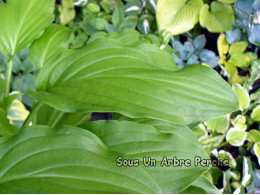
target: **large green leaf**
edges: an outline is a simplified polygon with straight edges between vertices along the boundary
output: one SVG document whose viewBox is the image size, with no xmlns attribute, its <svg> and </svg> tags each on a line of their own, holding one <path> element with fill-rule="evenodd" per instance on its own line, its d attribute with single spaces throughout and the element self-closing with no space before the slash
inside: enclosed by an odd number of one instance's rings
<svg viewBox="0 0 260 195">
<path fill-rule="evenodd" d="M 135 122 L 147 125 L 152 126 L 160 131 L 160 132 L 165 133 L 173 133 L 186 138 L 189 142 L 198 144 L 199 143 L 197 139 L 194 135 L 189 127 L 180 125 L 175 125 L 175 124 L 159 120 L 150 119 L 144 118 L 140 118 L 136 119 L 125 117 L 127 116 L 123 116 L 118 119 L 115 120 L 124 121 L 128 121 Z"/>
<path fill-rule="evenodd" d="M 18 128 L 10 124 L 9 123 L 7 116 L 7 114 L 6 110 L 0 107 L 0 136 L 12 136 L 16 134 L 19 130 Z"/>
<path fill-rule="evenodd" d="M 47 28 L 45 33 L 44 34 L 37 42 L 37 44 L 33 44 L 30 48 L 30 56 L 32 59 L 37 68 L 40 69 L 46 62 L 46 64 L 51 63 L 61 55 L 62 55 L 62 51 L 61 49 L 57 50 L 57 48 L 63 48 L 61 47 L 67 48 L 70 40 L 71 35 L 72 37 L 72 33 L 69 29 L 65 28 L 62 28 L 62 27 L 58 25 L 53 24 L 48 28 Z"/>
<path fill-rule="evenodd" d="M 217 1 L 213 1 L 210 6 L 207 4 L 206 4 L 201 8 L 200 13 L 200 22 L 201 26 L 208 29 L 209 31 L 214 33 L 228 31 L 230 30 L 234 22 L 234 13 L 232 7 L 230 6 Z"/>
<path fill-rule="evenodd" d="M 45 104 L 43 104 L 37 105 L 39 104 L 35 105 L 35 108 L 38 107 L 37 113 L 35 116 L 34 120 L 32 121 L 33 125 L 45 125 L 53 127 L 60 127 L 66 125 L 76 126 L 84 123 L 89 121 L 91 118 L 91 113 L 86 113 L 82 112 L 76 113 L 65 113 L 57 110 Z"/>
<path fill-rule="evenodd" d="M 0 52 L 8 56 L 12 56 L 23 49 L 31 43 L 35 39 L 40 36 L 44 29 L 51 23 L 54 6 L 54 0 L 8 0 L 6 4 L 0 6 Z"/>
<path fill-rule="evenodd" d="M 220 191 L 209 181 L 204 177 L 200 177 L 199 179 L 186 189 L 182 192 L 180 193 L 185 194 L 220 194 Z"/>
<path fill-rule="evenodd" d="M 110 38 L 104 38 L 92 42 L 86 47 L 81 49 L 73 50 L 61 48 L 56 48 L 62 50 L 62 55 L 58 58 L 50 62 L 44 64 L 38 76 L 37 87 L 38 92 L 31 92 L 33 97 L 59 110 L 67 112 L 118 112 L 131 117 L 138 118 L 144 117 L 160 119 L 182 125 L 202 121 L 232 112 L 238 108 L 238 101 L 236 96 L 227 83 L 212 69 L 199 65 L 192 65 L 184 69 L 178 71 L 172 57 L 168 52 L 160 50 L 157 46 L 150 44 L 141 44 L 133 46 L 128 46 L 117 40 Z M 39 39 L 34 44 L 38 43 Z"/>
<path fill-rule="evenodd" d="M 174 133 L 163 133 L 151 126 L 130 122 L 102 121 L 84 125 L 89 131 L 74 127 L 67 126 L 59 129 L 54 129 L 42 126 L 36 126 L 25 129 L 17 135 L 8 139 L 0 139 L 1 144 L 0 147 L 1 152 L 0 157 L 0 193 L 177 193 L 182 191 L 197 179 L 209 167 L 194 167 L 193 164 L 189 167 L 160 167 L 160 161 L 165 156 L 172 158 L 175 156 L 181 158 L 189 158 L 193 159 L 196 154 L 202 158 L 209 158 L 203 150 L 197 143 L 191 142 L 184 137 Z M 140 165 L 137 167 L 116 167 L 116 161 L 119 156 L 126 158 L 140 159 Z M 143 156 L 150 156 L 158 160 L 157 167 L 145 167 L 142 163 Z M 100 135 L 100 139 L 95 135 Z"/>
<path fill-rule="evenodd" d="M 190 138 L 192 135 L 191 129 L 186 129 L 190 135 L 188 138 L 169 126 L 165 126 L 160 123 L 152 126 L 133 122 L 123 121 L 119 122 L 115 121 L 98 121 L 81 125 L 81 127 L 87 129 L 99 137 L 109 149 L 115 152 L 121 153 L 123 158 L 138 159 L 140 163 L 143 162 L 143 157 L 150 157 L 156 160 L 158 168 L 147 167 L 145 170 L 161 189 L 163 193 L 177 193 L 181 191 L 194 181 L 195 181 L 202 172 L 203 166 L 194 167 L 194 157 L 197 156 L 207 159 L 207 155 L 200 147 L 198 142 L 192 140 L 196 137 Z M 175 156 L 179 159 L 191 159 L 191 166 L 185 167 L 186 166 L 176 167 L 171 166 L 167 167 L 161 167 L 160 164 L 165 156 L 169 159 Z M 208 168 L 204 166 L 204 170 Z"/>
<path fill-rule="evenodd" d="M 199 20 L 199 12 L 201 8 L 203 5 L 203 1 L 201 0 L 159 0 L 157 4 L 156 14 L 158 26 L 160 31 L 165 30 L 166 30 L 170 32 L 174 35 L 181 34 L 188 31 L 192 29 Z"/>
</svg>

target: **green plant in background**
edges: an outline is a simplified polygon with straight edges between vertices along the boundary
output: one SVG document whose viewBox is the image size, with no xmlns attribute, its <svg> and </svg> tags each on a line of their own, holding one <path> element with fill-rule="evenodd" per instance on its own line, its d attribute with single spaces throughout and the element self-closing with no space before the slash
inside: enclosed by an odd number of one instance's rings
<svg viewBox="0 0 260 195">
<path fill-rule="evenodd" d="M 218 47 L 220 59 L 219 61 L 225 75 L 227 75 L 228 79 L 239 99 L 240 111 L 214 119 L 212 119 L 203 124 L 201 124 L 195 128 L 193 130 L 199 139 L 205 150 L 214 157 L 218 157 L 225 158 L 227 155 L 231 160 L 230 169 L 224 172 L 217 168 L 212 168 L 212 173 L 216 174 L 218 171 L 218 178 L 214 181 L 217 186 L 222 178 L 222 182 L 223 192 L 228 193 L 244 193 L 247 187 L 247 191 L 259 189 L 258 170 L 258 160 L 254 160 L 254 156 L 259 157 L 258 147 L 259 121 L 259 105 L 260 101 L 259 91 L 251 91 L 254 87 L 255 82 L 260 76 L 258 55 L 256 53 L 246 51 L 248 44 L 247 42 L 236 42 L 231 45 L 229 45 L 224 34 L 220 34 L 218 41 Z M 249 75 L 243 76 L 239 75 L 239 70 L 249 71 Z"/>
<path fill-rule="evenodd" d="M 218 65 L 219 58 L 220 57 L 216 56 L 215 52 L 204 48 L 206 44 L 206 38 L 204 35 L 200 35 L 193 40 L 190 38 L 183 44 L 175 39 L 171 40 L 171 44 L 174 50 L 178 51 L 178 54 L 173 54 L 175 61 L 178 65 L 181 68 L 185 66 L 185 65 L 203 63 L 210 66 L 214 68 Z"/>
<path fill-rule="evenodd" d="M 234 12 L 230 4 L 236 2 L 236 0 L 234 1 L 225 0 L 219 1 L 214 1 L 209 4 L 205 3 L 201 0 L 192 0 L 188 1 L 184 0 L 172 0 L 174 1 L 166 0 L 158 0 L 157 11 L 156 13 L 159 29 L 161 31 L 165 30 L 170 32 L 174 35 L 182 34 L 194 28 L 195 25 L 199 22 L 202 27 L 207 28 L 211 32 L 222 32 L 230 30 L 234 21 Z"/>
<path fill-rule="evenodd" d="M 224 69 L 229 76 L 228 75 L 230 84 L 231 83 L 235 82 L 236 83 L 242 83 L 248 77 L 242 78 L 242 77 L 238 75 L 238 67 L 239 69 L 248 70 L 254 70 L 254 72 L 252 72 L 252 77 L 249 84 L 251 86 L 257 77 L 257 73 L 257 69 L 258 64 L 256 64 L 257 57 L 258 59 L 257 54 L 256 54 L 252 52 L 245 52 L 248 46 L 248 42 L 236 42 L 231 45 L 228 44 L 226 37 L 223 33 L 219 36 L 218 43 L 218 49 L 220 57 L 220 61 L 219 62 L 221 66 L 224 65 Z M 252 69 L 250 66 L 252 63 L 252 67 Z M 253 67 L 254 66 L 257 68 L 254 68 Z"/>
<path fill-rule="evenodd" d="M 235 24 L 234 27 L 235 27 L 231 33 L 230 32 L 230 36 L 237 35 L 241 35 L 242 40 L 248 41 L 253 44 L 259 46 L 260 41 L 260 37 L 258 32 L 260 27 L 259 14 L 260 3 L 259 0 L 248 1 L 242 0 L 238 0 L 235 5 L 234 8 L 236 16 Z"/>
<path fill-rule="evenodd" d="M 164 50 L 160 49 L 160 38 L 154 35 L 145 36 L 134 30 L 126 30 L 119 33 L 113 32 L 98 38 L 92 35 L 86 46 L 75 47 L 74 36 L 76 32 L 57 24 L 50 25 L 54 8 L 54 1 L 24 0 L 11 0 L 0 7 L 0 15 L 4 15 L 6 20 L 0 20 L 0 51 L 7 57 L 7 68 L 4 81 L 1 79 L 0 134 L 0 188 L 0 193 L 182 193 L 219 193 L 211 182 L 211 177 L 207 171 L 209 167 L 194 166 L 194 154 L 206 160 L 209 156 L 201 147 L 188 125 L 211 119 L 237 110 L 239 102 L 231 88 L 213 69 L 199 65 L 191 65 L 181 70 L 177 67 L 172 56 L 172 50 L 167 46 Z M 28 46 L 30 58 L 37 70 L 36 90 L 28 93 L 36 100 L 29 115 L 20 128 L 9 123 L 7 112 L 10 120 L 18 120 L 12 114 L 16 107 L 22 106 L 15 100 L 22 94 L 9 94 L 15 57 Z M 177 157 L 181 159 L 191 159 L 191 167 L 117 167 L 115 163 L 119 155 L 125 159 L 138 159 L 142 166 L 144 156 L 152 156 L 159 164 L 164 156 Z M 126 116 L 126 120 L 103 121 L 89 122 L 91 112 L 112 112 Z M 72 20 L 74 6 L 64 1 L 59 9 L 62 24 Z M 119 28 L 122 3 L 116 2 L 115 10 L 112 15 L 112 23 Z M 99 12 L 98 5 L 84 2 L 77 2 L 92 12 Z M 25 65 L 26 56 L 22 58 L 19 54 L 21 63 Z M 24 111 L 20 119 L 28 114 Z"/>
<path fill-rule="evenodd" d="M 259 92 L 252 93 L 250 97 L 246 88 L 238 84 L 234 84 L 233 89 L 235 91 L 239 98 L 240 111 L 232 114 L 209 120 L 205 123 L 201 124 L 193 129 L 204 149 L 213 157 L 219 157 L 223 159 L 227 157 L 230 159 L 230 168 L 228 171 L 222 172 L 217 168 L 212 168 L 212 173 L 218 172 L 218 178 L 214 181 L 216 185 L 220 185 L 220 179 L 222 178 L 223 193 L 232 193 L 236 188 L 238 192 L 244 193 L 247 186 L 248 191 L 257 189 L 259 188 L 257 176 L 258 168 L 257 161 L 254 160 L 253 156 L 258 157 L 258 142 L 259 126 L 258 121 L 259 113 Z M 250 185 L 253 181 L 253 175 L 255 175 L 255 181 L 257 186 L 253 187 Z"/>
<path fill-rule="evenodd" d="M 250 1 L 240 0 L 236 1 L 214 1 L 209 4 L 198 0 L 190 1 L 162 1 L 158 0 L 157 18 L 160 31 L 169 31 L 172 35 L 176 35 L 184 33 L 193 29 L 198 22 L 209 31 L 214 33 L 219 32 L 220 34 L 218 40 L 219 66 L 222 70 L 221 73 L 228 81 L 239 98 L 240 111 L 219 117 L 200 124 L 194 127 L 193 131 L 203 146 L 204 150 L 213 158 L 230 159 L 230 168 L 228 169 L 221 167 L 213 167 L 210 171 L 213 176 L 213 183 L 224 193 L 237 193 L 254 192 L 260 188 L 259 181 L 259 154 L 259 142 L 258 138 L 259 130 L 259 91 L 256 86 L 257 80 L 260 76 L 259 63 L 257 54 L 259 45 L 258 20 L 260 3 L 258 0 Z M 177 50 L 179 55 L 174 55 L 176 62 L 181 66 L 199 61 L 199 51 L 196 46 L 195 39 L 194 42 L 189 39 L 183 46 L 178 40 L 170 41 L 174 43 L 173 47 Z M 167 38 L 164 44 L 171 39 Z M 203 45 L 204 40 L 199 43 Z M 214 52 L 211 57 L 214 59 Z"/>
<path fill-rule="evenodd" d="M 124 29 L 133 29 L 137 28 L 141 33 L 145 34 L 156 31 L 155 14 L 155 7 L 156 1 L 152 0 L 147 0 L 143 1 L 137 0 L 129 0 L 125 3 L 120 0 L 107 0 L 97 1 L 93 0 L 89 1 L 82 1 L 64 0 L 61 4 L 58 9 L 58 15 L 56 19 L 57 23 L 66 24 L 74 31 L 75 37 L 74 41 L 72 43 L 71 48 L 78 48 L 84 45 L 88 40 L 89 42 L 96 37 L 104 36 L 106 34 L 110 32 L 118 32 Z M 78 9 L 78 13 L 76 15 L 76 9 Z M 91 39 L 89 38 L 94 37 Z"/>
<path fill-rule="evenodd" d="M 156 15 L 159 29 L 159 31 L 164 32 L 161 35 L 163 39 L 163 44 L 166 45 L 170 41 L 171 35 L 179 35 L 187 32 L 193 29 L 198 22 L 199 22 L 201 26 L 209 31 L 214 33 L 218 32 L 222 32 L 230 30 L 234 22 L 234 13 L 233 8 L 229 5 L 237 1 L 214 1 L 209 4 L 205 3 L 201 0 L 193 0 L 189 1 L 183 0 L 169 1 L 159 0 L 158 2 Z M 178 55 L 174 55 L 174 58 L 180 67 L 183 67 L 188 64 L 199 63 L 204 63 L 214 68 L 218 65 L 218 58 L 215 53 L 215 52 L 207 49 L 203 49 L 206 44 L 205 36 L 201 35 L 192 40 L 189 36 L 184 45 L 177 40 L 171 40 L 172 46 L 174 49 L 178 51 Z"/>
<path fill-rule="evenodd" d="M 33 63 L 30 57 L 29 56 L 29 50 L 28 47 L 13 57 L 13 67 L 12 71 L 14 76 L 11 86 L 14 91 L 18 91 L 25 94 L 22 96 L 22 100 L 26 105 L 31 106 L 33 105 L 34 101 L 30 96 L 26 94 L 27 90 L 35 90 L 35 85 L 37 72 Z M 8 58 L 1 54 L 0 53 L 2 61 L 1 64 L 3 68 L 2 73 L 3 74 L 5 74 L 6 69 L 8 61 Z"/>
</svg>

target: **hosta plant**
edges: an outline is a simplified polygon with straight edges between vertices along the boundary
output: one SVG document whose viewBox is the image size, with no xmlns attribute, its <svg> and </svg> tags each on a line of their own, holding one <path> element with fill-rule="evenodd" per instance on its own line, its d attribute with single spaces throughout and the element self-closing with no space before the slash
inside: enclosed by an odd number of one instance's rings
<svg viewBox="0 0 260 195">
<path fill-rule="evenodd" d="M 70 48 L 78 48 L 84 46 L 88 42 L 92 41 L 93 38 L 99 37 L 105 35 L 110 32 L 118 32 L 124 29 L 133 29 L 137 28 L 142 34 L 148 34 L 149 32 L 153 32 L 157 30 L 156 25 L 155 14 L 156 0 L 147 0 L 143 1 L 139 0 L 129 0 L 125 2 L 121 0 L 104 0 L 100 1 L 92 0 L 88 1 L 84 0 L 64 0 L 59 4 L 57 6 L 56 16 L 55 18 L 56 22 L 67 26 L 72 29 L 75 35 L 75 38 L 72 42 Z"/>
<path fill-rule="evenodd" d="M 239 111 L 213 119 L 208 120 L 206 123 L 202 123 L 192 129 L 205 149 L 213 159 L 218 157 L 224 159 L 227 157 L 230 159 L 229 163 L 229 168 L 217 167 L 211 168 L 210 172 L 217 177 L 214 178 L 214 184 L 225 193 L 234 193 L 257 192 L 259 189 L 259 162 L 260 157 L 259 148 L 260 135 L 259 128 L 260 111 L 259 107 L 260 101 L 260 94 L 257 84 L 260 77 L 259 64 L 259 60 L 256 53 L 251 52 L 247 42 L 237 40 L 230 45 L 226 34 L 220 34 L 218 41 L 218 47 L 220 59 L 219 61 L 223 76 L 227 77 L 228 81 L 237 95 L 239 100 Z M 246 72 L 247 74 L 241 74 L 241 72 Z"/>
<path fill-rule="evenodd" d="M 234 23 L 234 12 L 232 6 L 237 0 L 215 0 L 209 3 L 208 5 L 207 1 L 197 0 L 158 0 L 157 9 L 157 13 L 156 11 L 158 26 L 160 31 L 164 30 L 172 33 L 172 35 L 178 35 L 193 29 L 195 25 L 199 22 L 202 27 L 208 29 L 208 31 L 215 33 L 220 32 L 229 31 Z"/>
<path fill-rule="evenodd" d="M 215 52 L 208 49 L 204 48 L 206 44 L 206 39 L 205 35 L 200 35 L 193 40 L 190 38 L 183 44 L 175 38 L 171 42 L 172 47 L 178 52 L 177 54 L 173 54 L 175 61 L 178 65 L 180 67 L 184 67 L 185 65 L 202 63 L 211 67 L 215 68 L 218 64 L 219 57 L 217 56 L 216 56 Z"/>
<path fill-rule="evenodd" d="M 118 33 L 111 33 L 101 38 L 95 39 L 83 47 L 76 49 L 69 47 L 74 35 L 70 29 L 61 25 L 51 24 L 55 3 L 51 0 L 44 1 L 36 0 L 9 0 L 0 6 L 0 17 L 5 19 L 0 21 L 0 51 L 7 58 L 7 68 L 4 80 L 0 79 L 0 176 L 0 193 L 219 193 L 211 181 L 208 171 L 210 166 L 195 166 L 194 158 L 209 159 L 208 155 L 203 149 L 190 129 L 194 124 L 234 112 L 239 108 L 239 101 L 234 91 L 214 70 L 208 67 L 194 64 L 180 70 L 175 63 L 170 51 L 160 49 L 154 36 L 152 41 L 147 41 L 147 37 L 133 30 L 129 30 Z M 27 92 L 36 101 L 28 114 L 22 115 L 25 120 L 20 128 L 9 122 L 19 117 L 9 117 L 17 105 L 17 99 L 23 94 L 9 93 L 15 55 L 29 46 L 30 57 L 38 72 L 35 91 Z M 125 120 L 91 121 L 91 112 L 113 112 L 115 120 L 117 115 L 123 115 Z M 190 165 L 180 166 L 160 166 L 165 157 L 190 160 Z M 157 164 L 146 165 L 149 157 Z"/>
</svg>

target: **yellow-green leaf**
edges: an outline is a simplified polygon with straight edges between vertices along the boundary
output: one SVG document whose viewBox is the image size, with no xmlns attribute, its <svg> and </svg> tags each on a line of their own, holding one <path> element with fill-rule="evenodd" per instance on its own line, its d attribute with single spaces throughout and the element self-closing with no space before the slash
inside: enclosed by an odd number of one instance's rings
<svg viewBox="0 0 260 195">
<path fill-rule="evenodd" d="M 237 42 L 235 43 L 230 46 L 229 53 L 231 55 L 238 53 L 241 54 L 245 51 L 248 45 L 248 43 L 246 42 Z"/>
<path fill-rule="evenodd" d="M 29 114 L 29 112 L 25 107 L 22 102 L 18 100 L 14 100 L 11 105 L 11 107 L 8 111 L 8 118 L 9 120 L 20 121 L 24 121 L 27 117 Z"/>
<path fill-rule="evenodd" d="M 225 115 L 214 119 L 211 119 L 206 122 L 207 127 L 210 129 L 219 133 L 225 133 L 227 130 L 229 126 L 230 122 L 230 120 L 229 115 Z"/>
<path fill-rule="evenodd" d="M 202 0 L 159 0 L 157 4 L 156 14 L 158 26 L 160 31 L 165 30 L 170 32 L 174 35 L 180 34 L 188 31 L 192 29 L 199 20 L 199 11 L 201 8 L 203 4 Z"/>
<path fill-rule="evenodd" d="M 253 111 L 251 115 L 251 118 L 256 121 L 260 121 L 260 105 L 258 105 Z"/>
<path fill-rule="evenodd" d="M 226 39 L 226 35 L 223 33 L 222 32 L 219 36 L 218 41 L 218 48 L 219 56 L 221 57 L 225 56 L 228 52 L 229 48 L 229 45 Z"/>
<path fill-rule="evenodd" d="M 200 23 L 202 27 L 206 28 L 211 32 L 215 33 L 220 32 L 229 31 L 234 22 L 234 13 L 232 7 L 228 5 L 226 5 L 220 2 L 216 1 L 213 1 L 210 6 L 207 4 L 206 4 L 201 8 L 200 13 Z"/>
<path fill-rule="evenodd" d="M 246 130 L 247 129 L 246 120 L 245 116 L 239 115 L 237 115 L 236 118 L 231 120 L 232 124 L 237 128 L 242 130 Z"/>
<path fill-rule="evenodd" d="M 54 4 L 54 0 L 10 0 L 5 4 L 0 7 L 0 52 L 9 57 L 24 49 L 27 46 L 35 39 L 39 37 L 43 32 L 43 31 L 51 22 L 53 16 Z"/>
<path fill-rule="evenodd" d="M 246 131 L 236 128 L 231 128 L 228 132 L 226 136 L 226 140 L 232 145 L 235 146 L 239 146 L 243 145 L 243 144 L 246 139 L 247 135 Z"/>
<path fill-rule="evenodd" d="M 252 142 L 255 143 L 256 142 L 260 142 L 260 131 L 258 130 L 250 130 L 250 131 L 247 135 L 247 139 Z"/>
<path fill-rule="evenodd" d="M 250 98 L 247 90 L 240 85 L 238 84 L 234 84 L 233 87 L 233 89 L 237 95 L 239 100 L 240 109 L 243 110 L 247 108 L 250 104 Z"/>
<path fill-rule="evenodd" d="M 236 66 L 241 68 L 245 68 L 249 66 L 250 66 L 251 62 L 251 61 L 248 55 L 241 53 L 233 53 L 229 61 L 233 63 Z"/>
</svg>

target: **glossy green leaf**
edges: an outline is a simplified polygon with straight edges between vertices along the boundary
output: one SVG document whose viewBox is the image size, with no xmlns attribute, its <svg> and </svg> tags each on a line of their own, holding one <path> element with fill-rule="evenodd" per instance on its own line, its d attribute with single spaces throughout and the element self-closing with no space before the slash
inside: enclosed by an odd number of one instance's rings
<svg viewBox="0 0 260 195">
<path fill-rule="evenodd" d="M 212 69 L 198 65 L 192 65 L 184 69 L 178 71 L 172 57 L 168 52 L 160 50 L 157 46 L 150 44 L 140 44 L 133 47 L 124 44 L 118 40 L 110 38 L 99 39 L 88 44 L 85 48 L 74 50 L 59 48 L 63 55 L 49 63 L 44 64 L 42 69 L 38 76 L 37 87 L 38 93 L 31 92 L 33 97 L 59 110 L 67 112 L 118 112 L 131 117 L 138 118 L 146 117 L 165 120 L 174 123 L 183 125 L 205 120 L 229 113 L 236 110 L 238 106 L 238 101 L 236 96 L 232 91 L 228 84 Z"/>
<path fill-rule="evenodd" d="M 208 29 L 209 31 L 214 33 L 228 31 L 230 30 L 232 25 L 233 25 L 234 19 L 234 13 L 232 7 L 228 5 L 226 5 L 220 2 L 216 1 L 213 1 L 210 6 L 208 4 L 204 4 L 200 11 L 200 22 L 201 26 Z"/>
<path fill-rule="evenodd" d="M 22 96 L 22 94 L 17 92 L 12 92 L 10 95 L 4 98 L 3 97 L 2 103 L 0 100 L 0 107 L 4 108 L 6 111 L 9 110 L 13 101 L 21 96 Z"/>
<path fill-rule="evenodd" d="M 139 32 L 135 30 L 126 29 L 119 33 L 115 32 L 113 32 L 109 33 L 108 38 L 110 38 L 114 40 L 117 40 L 127 45 L 128 46 L 137 46 L 139 45 L 142 38 L 142 37 Z"/>
<path fill-rule="evenodd" d="M 207 134 L 206 136 L 204 136 L 199 139 L 201 144 L 203 145 L 204 150 L 208 152 L 209 153 L 211 153 L 211 151 L 222 143 L 225 137 L 224 135 L 210 136 L 210 138 Z"/>
<path fill-rule="evenodd" d="M 254 61 L 258 59 L 258 55 L 256 53 L 252 52 L 246 52 L 245 54 L 249 57 L 251 61 Z"/>
<path fill-rule="evenodd" d="M 180 193 L 183 194 L 220 194 L 220 191 L 209 181 L 205 178 L 204 177 L 200 177 L 200 178 L 185 190 L 182 192 Z"/>
<path fill-rule="evenodd" d="M 65 25 L 71 21 L 75 18 L 76 12 L 74 9 L 74 3 L 73 1 L 75 0 L 63 0 L 61 6 L 59 6 L 60 18 L 60 22 Z"/>
<path fill-rule="evenodd" d="M 199 138 L 204 136 L 208 136 L 208 132 L 203 124 L 200 124 L 196 126 L 197 127 L 192 128 L 192 130 L 196 137 Z"/>
<path fill-rule="evenodd" d="M 7 114 L 6 110 L 1 107 L 0 108 L 0 136 L 12 136 L 16 134 L 19 130 L 18 128 L 10 124 L 8 119 L 7 118 Z"/>
<path fill-rule="evenodd" d="M 22 50 L 32 42 L 32 41 L 40 36 L 45 28 L 51 23 L 54 6 L 54 0 L 10 0 L 5 4 L 0 7 L 0 18 L 2 18 L 0 21 L 0 52 L 10 57 Z"/>
<path fill-rule="evenodd" d="M 237 115 L 235 119 L 231 119 L 232 124 L 237 128 L 241 130 L 245 130 L 247 129 L 246 120 L 245 116 L 239 115 Z"/>
<path fill-rule="evenodd" d="M 240 85 L 238 84 L 234 84 L 233 87 L 233 89 L 237 95 L 239 99 L 239 105 L 241 110 L 243 110 L 247 108 L 250 104 L 250 98 L 248 93 L 247 90 Z"/>
<path fill-rule="evenodd" d="M 247 48 L 248 44 L 247 42 L 237 42 L 233 44 L 232 44 L 229 50 L 229 54 L 231 55 L 236 53 L 243 54 L 241 53 L 245 52 L 246 48 Z"/>
<path fill-rule="evenodd" d="M 211 119 L 206 122 L 207 127 L 210 129 L 219 133 L 225 133 L 227 130 L 229 126 L 230 122 L 230 120 L 229 115 L 225 115 L 214 119 Z"/>
<path fill-rule="evenodd" d="M 165 30 L 170 32 L 174 35 L 182 34 L 183 33 L 188 31 L 192 29 L 199 20 L 199 13 L 200 9 L 203 5 L 203 1 L 201 0 L 159 0 L 157 4 L 156 13 L 157 22 L 159 27 L 159 31 Z"/>
<path fill-rule="evenodd" d="M 89 123 L 84 126 L 92 132 L 78 128 L 68 126 L 58 129 L 54 129 L 42 126 L 36 126 L 25 129 L 16 136 L 9 139 L 2 139 L 0 147 L 1 152 L 0 157 L 0 192 L 5 193 L 116 193 L 177 193 L 182 191 L 186 188 L 202 174 L 208 168 L 199 166 L 194 168 L 193 164 L 191 167 L 160 167 L 159 161 L 166 155 L 170 158 L 177 156 L 180 158 L 194 158 L 194 154 L 201 156 L 203 158 L 208 158 L 207 155 L 198 144 L 191 143 L 184 137 L 170 133 L 162 133 L 151 126 L 130 122 L 102 121 L 101 122 Z M 140 159 L 139 167 L 116 167 L 116 161 L 120 155 L 126 159 Z M 144 156 L 150 156 L 158 160 L 158 165 L 155 167 L 145 167 L 142 162 Z M 100 135 L 100 139 L 95 135 Z"/>
<path fill-rule="evenodd" d="M 39 105 L 37 113 L 33 121 L 32 120 L 33 125 L 45 125 L 53 127 L 60 127 L 66 125 L 77 126 L 84 123 L 89 121 L 91 117 L 91 113 L 86 113 L 82 112 L 76 113 L 65 113 L 57 110 L 45 104 L 40 104 L 42 105 Z M 34 109 L 35 107 L 31 108 Z"/>
<path fill-rule="evenodd" d="M 99 13 L 100 12 L 100 8 L 98 4 L 94 3 L 89 3 L 88 5 L 87 3 L 87 8 L 90 12 L 95 13 Z"/>
<path fill-rule="evenodd" d="M 232 54 L 232 55 L 229 61 L 229 62 L 233 63 L 236 66 L 242 68 L 246 68 L 250 66 L 251 62 L 251 60 L 249 56 L 245 54 L 241 53 L 236 53 Z"/>
<path fill-rule="evenodd" d="M 195 136 L 192 133 L 190 128 L 186 126 L 178 125 L 177 125 L 163 121 L 151 119 L 141 118 L 136 119 L 128 118 L 126 119 L 125 115 L 121 120 L 125 121 L 126 120 L 134 122 L 136 122 L 147 125 L 152 126 L 160 131 L 160 132 L 165 133 L 173 133 L 180 136 L 185 137 L 189 142 L 198 144 L 199 143 Z"/>
<path fill-rule="evenodd" d="M 67 28 L 65 28 L 62 26 L 54 24 L 51 25 L 51 26 L 47 28 L 43 36 L 36 40 L 37 44 L 32 44 L 30 48 L 30 56 L 34 63 L 38 69 L 42 68 L 44 64 L 48 64 L 51 63 L 61 56 L 63 53 L 62 49 L 56 49 L 59 48 L 67 48 L 69 45 L 70 37 L 72 36 L 72 32 Z"/>
<path fill-rule="evenodd" d="M 260 121 L 260 105 L 258 105 L 253 111 L 251 115 L 251 118 L 256 121 Z"/>
<path fill-rule="evenodd" d="M 99 137 L 106 145 L 111 150 L 125 155 L 131 159 L 139 159 L 140 163 L 143 162 L 143 158 L 145 155 L 157 160 L 156 166 L 160 167 L 163 157 L 171 158 L 175 156 L 179 159 L 191 159 L 191 166 L 185 167 L 177 167 L 170 166 L 153 169 L 149 167 L 145 170 L 158 185 L 164 193 L 176 193 L 182 191 L 188 183 L 191 184 L 191 182 L 196 176 L 198 179 L 198 174 L 193 175 L 189 170 L 193 170 L 192 173 L 199 171 L 201 175 L 201 166 L 194 168 L 194 154 L 200 154 L 197 156 L 207 158 L 206 153 L 199 146 L 198 142 L 192 141 L 189 137 L 187 138 L 174 129 L 167 125 L 163 125 L 160 121 L 152 126 L 145 124 L 139 124 L 134 122 L 120 121 L 122 122 L 112 121 L 98 121 L 81 125 L 81 127 L 87 129 Z M 171 179 L 171 183 L 169 180 L 170 175 L 175 175 Z M 180 180 L 179 177 L 185 178 L 185 180 Z M 208 168 L 210 167 L 204 167 L 204 170 Z M 196 139 L 193 135 L 192 139 Z M 185 175 L 189 173 L 189 177 Z M 154 121 L 149 121 L 150 123 Z M 166 145 L 166 140 L 168 140 Z"/>
<path fill-rule="evenodd" d="M 189 142 L 198 144 L 199 143 L 195 136 L 193 135 L 191 130 L 189 127 L 185 126 L 177 125 L 163 121 L 159 120 L 150 119 L 144 118 L 140 118 L 136 119 L 130 118 L 124 116 L 118 120 L 135 122 L 147 125 L 152 126 L 160 131 L 160 132 L 165 133 L 173 133 L 186 138 Z"/>
<path fill-rule="evenodd" d="M 254 142 L 252 143 L 260 142 L 260 131 L 258 130 L 250 130 L 247 135 L 247 139 L 252 142 Z"/>
<path fill-rule="evenodd" d="M 117 5 L 114 12 L 113 13 L 112 18 L 112 22 L 114 26 L 119 27 L 120 25 L 124 20 L 124 12 L 123 7 L 122 7 L 118 5 Z"/>
<path fill-rule="evenodd" d="M 244 141 L 246 140 L 247 134 L 245 131 L 237 128 L 231 128 L 228 132 L 226 136 L 226 140 L 232 145 L 235 146 L 239 146 L 243 145 Z"/>
</svg>

